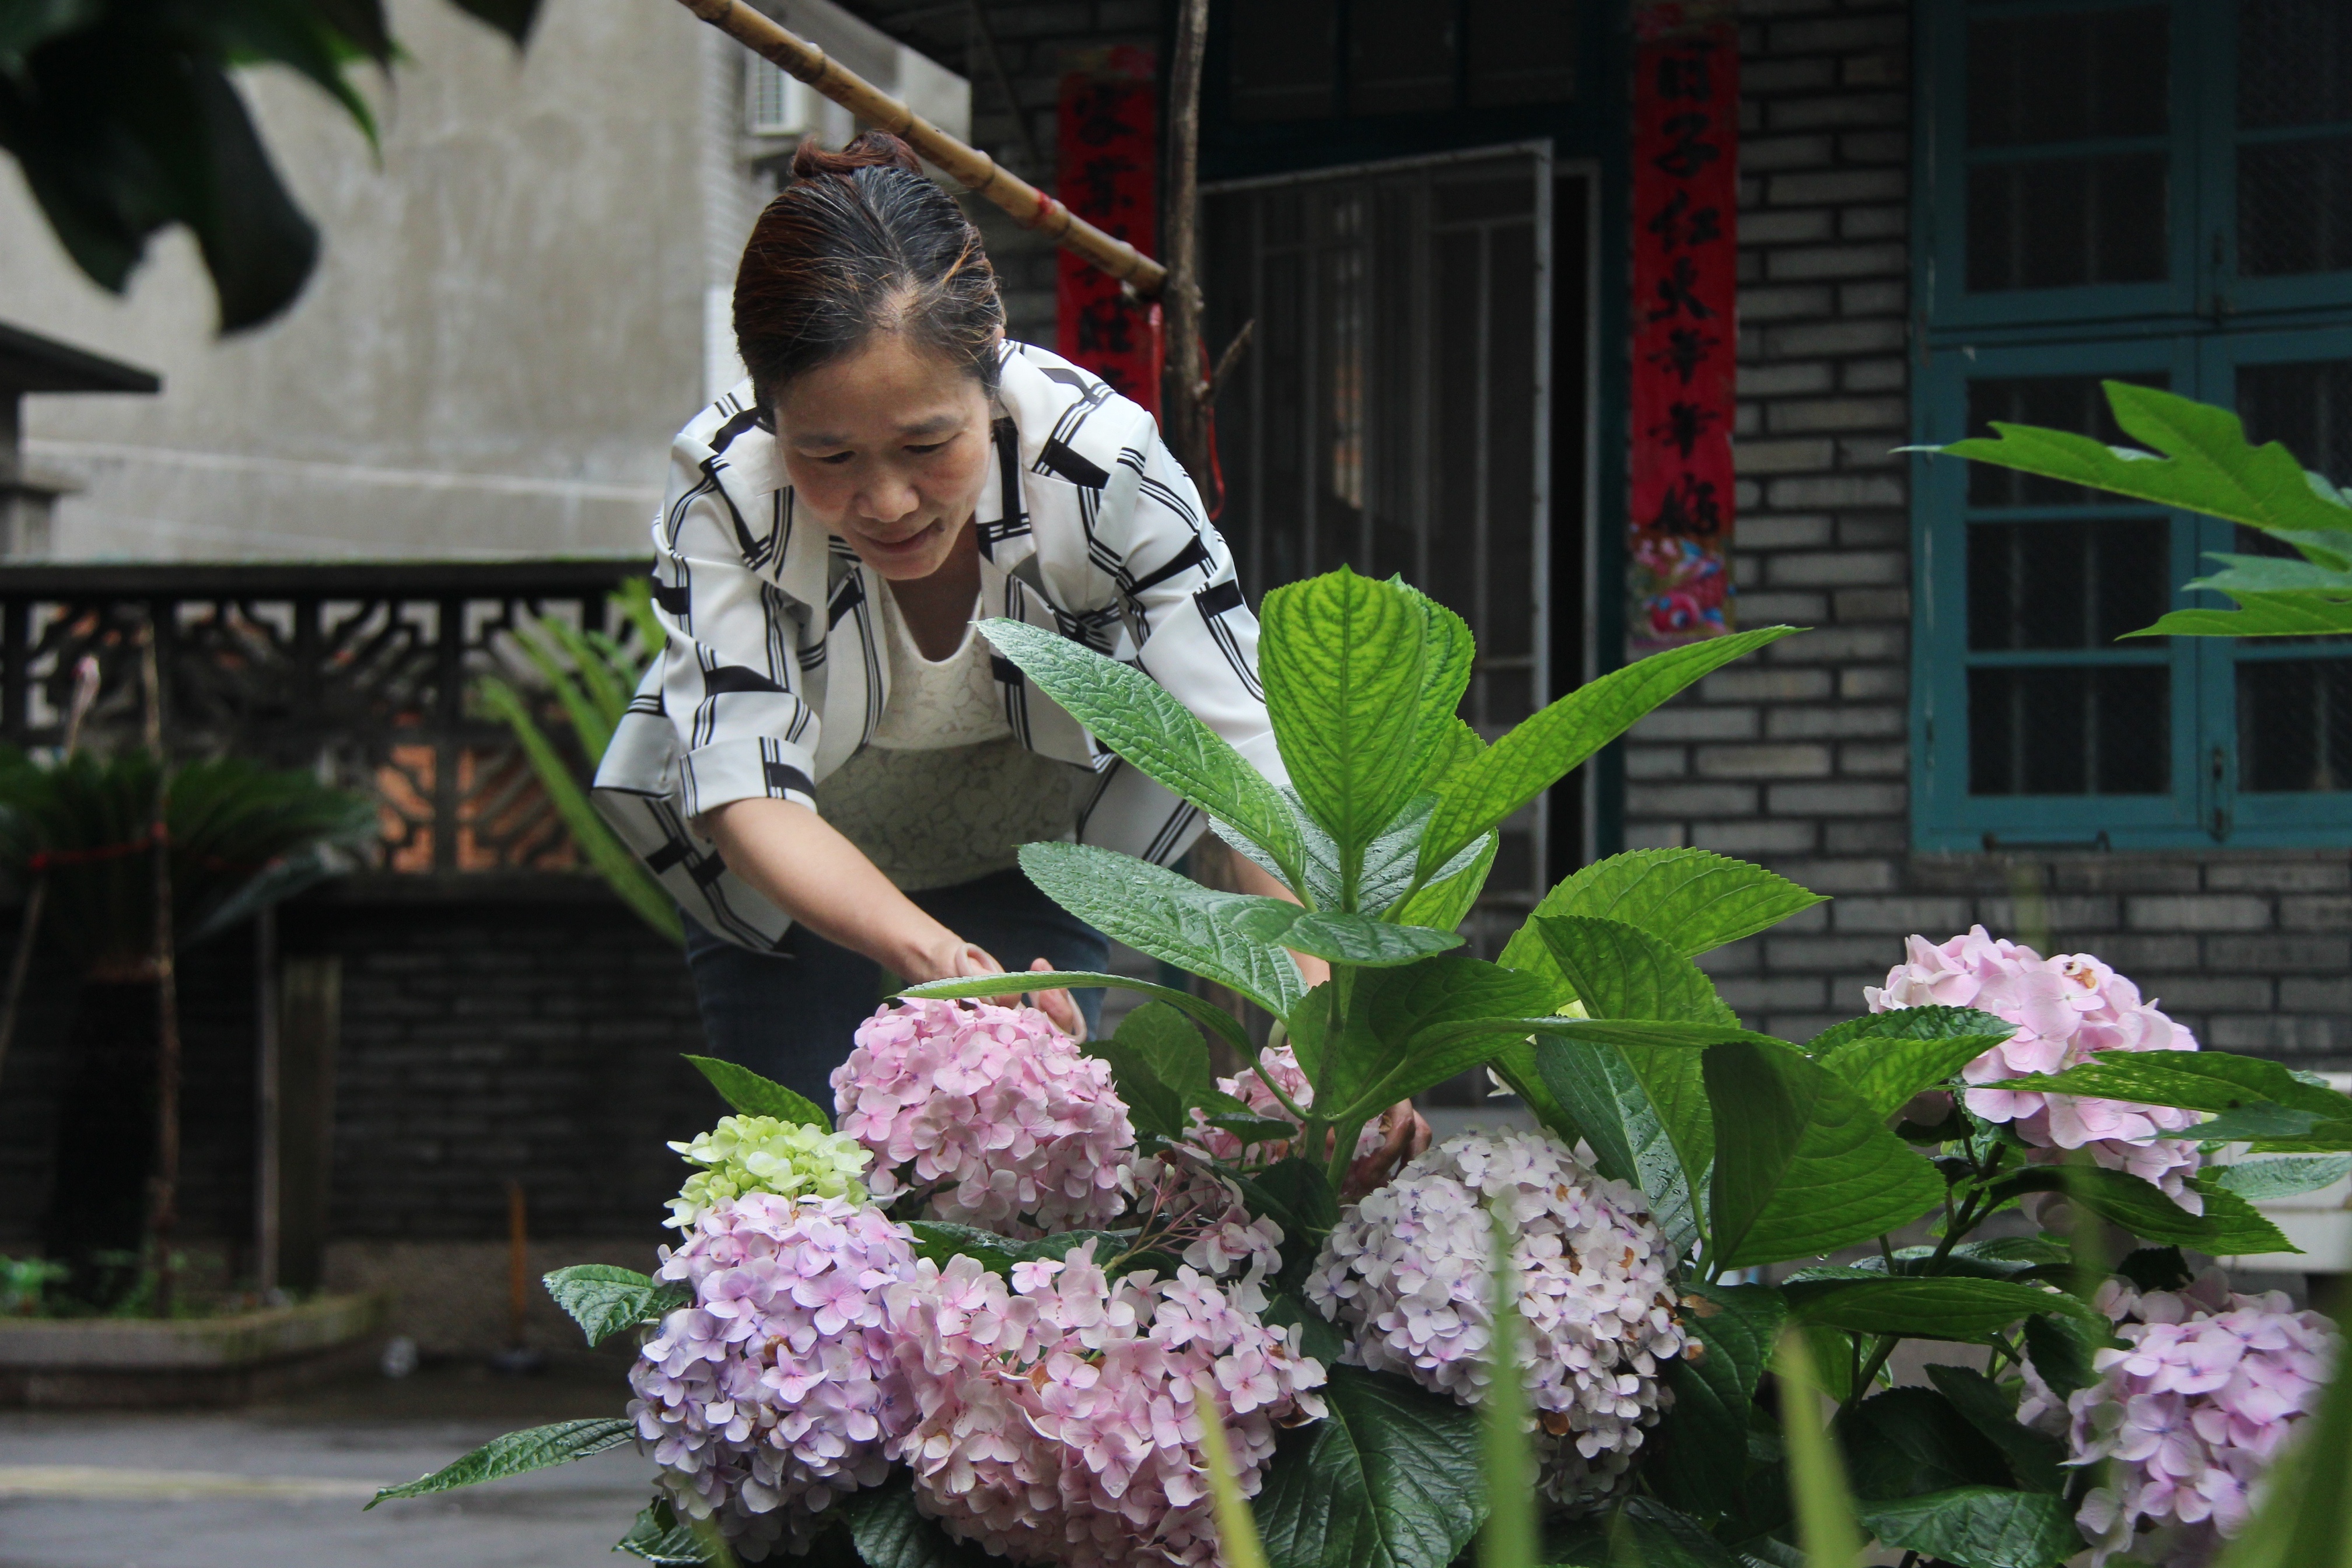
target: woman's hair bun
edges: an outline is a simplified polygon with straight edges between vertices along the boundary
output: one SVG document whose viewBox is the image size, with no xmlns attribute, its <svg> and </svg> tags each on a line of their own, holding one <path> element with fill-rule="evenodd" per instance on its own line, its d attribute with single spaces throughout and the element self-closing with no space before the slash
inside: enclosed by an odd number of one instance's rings
<svg viewBox="0 0 2352 1568">
<path fill-rule="evenodd" d="M 790 172 L 796 180 L 806 180 L 822 175 L 845 176 L 868 167 L 892 168 L 920 176 L 921 164 L 910 147 L 897 136 L 882 130 L 866 130 L 837 151 L 827 151 L 813 137 L 803 139 L 794 153 Z"/>
</svg>

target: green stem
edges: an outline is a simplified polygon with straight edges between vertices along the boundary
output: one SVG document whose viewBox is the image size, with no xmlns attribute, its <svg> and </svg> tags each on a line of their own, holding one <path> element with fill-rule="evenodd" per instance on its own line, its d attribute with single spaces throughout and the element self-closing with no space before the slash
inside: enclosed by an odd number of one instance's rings
<svg viewBox="0 0 2352 1568">
<path fill-rule="evenodd" d="M 1274 1096 L 1282 1108 L 1304 1126 L 1310 1121 L 1309 1113 L 1299 1107 L 1275 1080 L 1262 1063 L 1253 1062 L 1250 1068 Z"/>
</svg>

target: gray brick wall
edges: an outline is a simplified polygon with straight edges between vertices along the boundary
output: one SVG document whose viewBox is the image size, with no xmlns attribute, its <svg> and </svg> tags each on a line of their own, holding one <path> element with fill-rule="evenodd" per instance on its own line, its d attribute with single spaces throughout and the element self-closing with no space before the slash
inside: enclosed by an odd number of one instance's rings
<svg viewBox="0 0 2352 1568">
<path fill-rule="evenodd" d="M 2332 1067 L 2352 1066 L 2352 871 L 2343 852 L 2042 856 L 1916 856 L 1908 850 L 1909 526 L 1905 461 L 1889 454 L 1908 437 L 1909 6 L 1897 0 L 1749 0 L 1744 5 L 1737 575 L 1741 625 L 1789 622 L 1817 628 L 1717 675 L 1639 727 L 1626 747 L 1628 847 L 1690 845 L 1757 859 L 1830 896 L 1832 902 L 1707 960 L 1727 1000 L 1757 1026 L 1799 1037 L 1862 1007 L 1861 986 L 1879 982 L 1913 931 L 1939 940 L 1971 924 L 2105 957 L 2213 1045 Z"/>
</svg>

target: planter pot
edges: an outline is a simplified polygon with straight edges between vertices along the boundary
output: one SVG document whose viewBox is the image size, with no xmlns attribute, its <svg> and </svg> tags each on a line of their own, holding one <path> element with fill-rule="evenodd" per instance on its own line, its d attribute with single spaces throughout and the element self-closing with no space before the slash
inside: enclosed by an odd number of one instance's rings
<svg viewBox="0 0 2352 1568">
<path fill-rule="evenodd" d="M 216 1318 L 180 1321 L 121 1319 L 0 1320 L 0 1407 L 110 1407 L 225 1406 L 250 1403 L 367 1364 L 390 1306 L 388 1296 L 374 1294 L 331 1296 L 309 1303 Z"/>
</svg>

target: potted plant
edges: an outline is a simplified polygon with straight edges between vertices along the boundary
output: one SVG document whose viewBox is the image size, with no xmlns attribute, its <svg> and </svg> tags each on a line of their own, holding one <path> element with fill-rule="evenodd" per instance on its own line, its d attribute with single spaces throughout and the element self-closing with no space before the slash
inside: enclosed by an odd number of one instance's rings
<svg viewBox="0 0 2352 1568">
<path fill-rule="evenodd" d="M 1583 687 L 1489 745 L 1454 716 L 1474 652 L 1461 621 L 1406 586 L 1339 573 L 1266 595 L 1261 671 L 1291 786 L 1275 787 L 1140 673 L 1033 627 L 988 622 L 991 641 L 1109 747 L 1202 809 L 1225 841 L 1276 873 L 1299 903 L 1213 891 L 1139 861 L 1067 843 L 1025 848 L 1031 879 L 1112 936 L 1263 1005 L 1278 1022 L 1262 1052 L 1231 1016 L 1186 992 L 1101 974 L 999 976 L 918 986 L 867 1023 L 835 1083 L 839 1120 L 741 1069 L 701 1063 L 736 1112 L 680 1152 L 698 1169 L 672 1207 L 683 1238 L 652 1276 L 597 1266 L 548 1277 L 589 1337 L 640 1336 L 629 1413 L 510 1435 L 379 1500 L 423 1495 L 637 1441 L 657 1468 L 657 1496 L 620 1546 L 654 1563 L 809 1558 L 890 1568 L 988 1563 L 1241 1563 L 1210 1490 L 1218 1449 L 1276 1568 L 1444 1568 L 1497 1508 L 1477 1411 L 1498 1405 L 1535 1451 L 1506 1516 L 1538 1493 L 1545 1533 L 1497 1562 L 1794 1563 L 1804 1545 L 1788 1480 L 1818 1434 L 1773 1352 L 1792 1336 L 1832 1401 L 1864 1531 L 1916 1562 L 2038 1568 L 2195 1520 L 2101 1424 L 2139 1375 L 2118 1351 L 2221 1321 L 2258 1330 L 2272 1398 L 2200 1452 L 2241 1488 L 2315 1402 L 2330 1326 L 2189 1274 L 2188 1258 L 2283 1247 L 2243 1193 L 2289 1188 L 2352 1141 L 2352 1100 L 2267 1063 L 2194 1045 L 2095 960 L 2036 955 L 1978 932 L 1915 949 L 1864 1015 L 1804 1042 L 1745 1030 L 1693 959 L 1821 901 L 1768 870 L 1690 848 L 1612 856 L 1555 887 L 1495 963 L 1466 956 L 1456 929 L 1483 883 L 1497 825 L 1675 691 L 1790 629 L 1770 627 L 1664 653 Z M 1484 1065 L 1535 1110 L 1542 1130 L 1464 1133 L 1391 1172 L 1365 1169 L 1387 1107 Z M 1028 1010 L 971 1000 L 1056 984 L 1128 985 L 1148 998 L 1108 1041 L 1080 1048 Z M 1929 1381 L 1891 1387 L 1890 1365 L 1925 1341 Z M 1243 1075 L 1215 1079 L 1202 1031 L 1243 1053 Z M 2225 1139 L 2275 1155 L 2222 1170 L 2206 1158 Z M 1332 979 L 1308 988 L 1289 953 L 1326 958 Z"/>
</svg>

